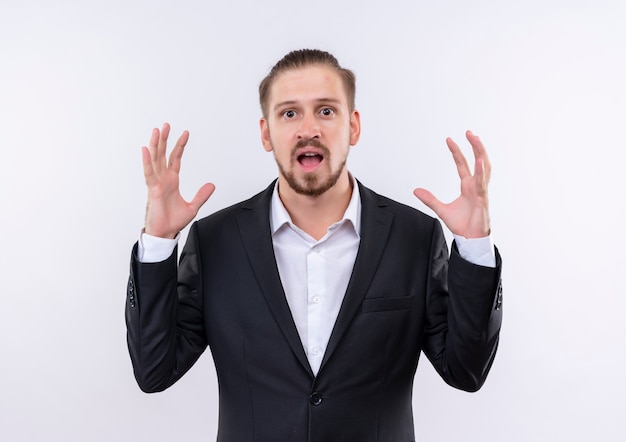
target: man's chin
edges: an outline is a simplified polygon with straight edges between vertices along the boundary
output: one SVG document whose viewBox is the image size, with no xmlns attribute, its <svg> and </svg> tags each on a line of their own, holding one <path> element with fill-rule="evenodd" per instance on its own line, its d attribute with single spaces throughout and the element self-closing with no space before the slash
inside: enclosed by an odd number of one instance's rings
<svg viewBox="0 0 626 442">
<path fill-rule="evenodd" d="M 320 183 L 317 177 L 310 176 L 299 182 L 291 177 L 285 177 L 292 190 L 301 195 L 312 197 L 320 196 L 329 190 L 336 184 L 337 180 L 333 176 L 325 182 Z"/>
<path fill-rule="evenodd" d="M 318 170 L 297 176 L 293 173 L 287 172 L 278 164 L 280 173 L 291 189 L 298 194 L 303 196 L 316 197 L 322 195 L 335 186 L 339 179 L 343 171 L 344 167 L 339 168 L 336 172 Z"/>
</svg>

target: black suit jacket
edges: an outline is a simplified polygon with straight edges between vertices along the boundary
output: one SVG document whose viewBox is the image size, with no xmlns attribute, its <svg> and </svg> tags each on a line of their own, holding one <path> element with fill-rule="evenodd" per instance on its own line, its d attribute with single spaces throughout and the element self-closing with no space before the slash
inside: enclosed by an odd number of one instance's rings
<svg viewBox="0 0 626 442">
<path fill-rule="evenodd" d="M 129 348 L 137 383 L 146 392 L 161 391 L 177 381 L 209 345 L 215 362 L 219 386 L 219 420 L 218 441 L 382 441 L 397 442 L 414 440 L 412 409 L 412 384 L 420 352 L 424 352 L 443 379 L 454 387 L 473 392 L 482 386 L 495 355 L 501 321 L 500 256 L 495 269 L 473 265 L 460 258 L 454 246 L 450 258 L 439 221 L 375 193 L 359 184 L 362 202 L 361 242 L 348 287 L 317 377 L 312 373 L 285 298 L 273 251 L 269 220 L 269 210 L 273 184 L 252 198 L 193 223 L 177 267 L 176 252 L 164 263 L 140 264 L 133 253 L 126 308 Z"/>
</svg>

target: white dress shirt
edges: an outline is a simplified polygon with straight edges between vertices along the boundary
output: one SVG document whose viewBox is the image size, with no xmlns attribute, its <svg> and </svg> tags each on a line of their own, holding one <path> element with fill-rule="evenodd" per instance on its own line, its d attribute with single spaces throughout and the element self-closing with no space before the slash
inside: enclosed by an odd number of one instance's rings
<svg viewBox="0 0 626 442">
<path fill-rule="evenodd" d="M 320 240 L 316 240 L 294 224 L 280 199 L 276 184 L 272 197 L 270 211 L 270 223 L 275 256 L 284 292 L 309 363 L 314 374 L 318 372 L 351 276 L 360 241 L 360 227 L 361 205 L 359 189 L 355 179 L 353 183 L 353 192 L 343 219 L 329 227 L 327 232 Z M 475 264 L 495 267 L 495 253 L 491 238 L 468 239 L 454 235 L 461 257 Z M 180 235 L 173 239 L 159 238 L 143 233 L 139 239 L 138 260 L 145 263 L 164 261 L 172 254 Z"/>
<path fill-rule="evenodd" d="M 358 186 L 354 183 L 352 195 L 342 220 L 331 225 L 322 239 L 316 240 L 292 223 L 290 216 L 279 198 L 277 185 L 272 196 L 270 222 L 275 256 L 281 280 L 290 309 L 311 368 L 314 374 L 318 372 L 351 276 L 360 242 L 360 218 L 361 206 Z"/>
</svg>

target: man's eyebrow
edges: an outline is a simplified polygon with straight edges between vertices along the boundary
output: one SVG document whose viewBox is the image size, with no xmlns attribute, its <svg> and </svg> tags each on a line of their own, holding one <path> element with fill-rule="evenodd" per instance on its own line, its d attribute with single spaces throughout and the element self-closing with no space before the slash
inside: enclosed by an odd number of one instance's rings
<svg viewBox="0 0 626 442">
<path fill-rule="evenodd" d="M 278 110 L 277 109 L 285 106 L 289 106 L 293 105 L 297 103 L 295 100 L 288 100 L 281 102 L 277 103 L 274 107 L 274 110 Z"/>
<path fill-rule="evenodd" d="M 279 108 L 287 106 L 292 106 L 298 103 L 298 101 L 296 100 L 286 100 L 276 104 L 273 109 L 276 110 Z M 323 103 L 340 104 L 341 100 L 334 98 L 319 98 L 314 100 L 315 102 L 319 103 Z"/>
</svg>

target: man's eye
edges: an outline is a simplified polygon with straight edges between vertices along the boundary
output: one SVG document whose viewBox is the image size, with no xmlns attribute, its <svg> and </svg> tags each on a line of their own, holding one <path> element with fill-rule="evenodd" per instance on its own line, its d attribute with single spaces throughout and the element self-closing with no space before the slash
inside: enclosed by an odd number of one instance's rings
<svg viewBox="0 0 626 442">
<path fill-rule="evenodd" d="M 292 110 L 288 110 L 283 112 L 283 116 L 288 119 L 294 118 L 296 116 L 296 112 Z"/>
<path fill-rule="evenodd" d="M 331 108 L 324 108 L 319 112 L 324 116 L 330 116 L 334 115 L 334 110 Z"/>
</svg>

